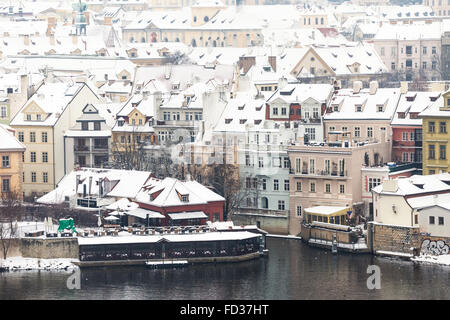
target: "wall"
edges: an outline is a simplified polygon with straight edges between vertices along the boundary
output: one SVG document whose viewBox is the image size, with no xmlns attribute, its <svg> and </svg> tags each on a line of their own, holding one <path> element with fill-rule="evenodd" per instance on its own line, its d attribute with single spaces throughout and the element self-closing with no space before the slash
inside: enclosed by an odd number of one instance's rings
<svg viewBox="0 0 450 320">
<path fill-rule="evenodd" d="M 351 232 L 348 232 L 336 230 L 321 228 L 316 227 L 306 226 L 302 224 L 301 227 L 301 235 L 303 240 L 307 241 L 310 239 L 317 239 L 329 241 L 333 241 L 333 235 L 336 234 L 336 239 L 338 243 L 347 243 L 345 244 L 355 243 L 357 239 L 352 236 Z"/>
<path fill-rule="evenodd" d="M 380 224 L 372 222 L 369 222 L 367 232 L 367 244 L 372 253 L 376 253 L 376 251 L 388 251 L 412 254 L 411 247 L 419 248 L 421 243 L 421 239 L 418 227 L 409 227 L 390 225 Z"/>
<path fill-rule="evenodd" d="M 20 251 L 23 257 L 38 258 L 44 259 L 61 258 L 71 258 L 78 259 L 78 242 L 77 238 L 66 238 L 44 239 L 22 238 L 20 245 Z"/>
<path fill-rule="evenodd" d="M 259 228 L 264 230 L 271 234 L 281 234 L 285 235 L 288 234 L 288 216 L 262 215 L 254 214 L 250 214 L 234 213 L 231 218 L 235 226 L 236 225 L 258 225 L 259 221 Z"/>
</svg>

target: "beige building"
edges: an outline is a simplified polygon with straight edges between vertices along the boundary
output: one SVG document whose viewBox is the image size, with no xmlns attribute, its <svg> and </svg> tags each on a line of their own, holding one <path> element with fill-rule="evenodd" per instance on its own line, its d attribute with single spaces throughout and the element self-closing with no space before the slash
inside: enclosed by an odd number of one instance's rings
<svg viewBox="0 0 450 320">
<path fill-rule="evenodd" d="M 435 14 L 435 15 L 442 16 L 450 16 L 450 2 L 447 0 L 423 0 L 423 5 L 430 6 Z"/>
<path fill-rule="evenodd" d="M 347 207 L 352 211 L 354 216 L 363 214 L 364 210 L 362 202 L 361 177 L 361 171 L 366 153 L 371 163 L 378 163 L 380 158 L 386 159 L 389 151 L 388 143 L 371 143 L 360 146 L 352 142 L 350 138 L 337 133 L 333 142 L 329 142 L 322 145 L 304 145 L 301 141 L 294 146 L 289 147 L 288 152 L 291 164 L 290 185 L 290 206 L 289 233 L 295 235 L 300 233 L 305 214 L 305 209 L 320 206 Z"/>
<path fill-rule="evenodd" d="M 65 163 L 74 163 L 74 153 L 64 153 L 64 132 L 75 125 L 75 121 L 81 116 L 83 108 L 90 103 L 98 103 L 99 99 L 89 86 L 84 83 L 67 84 L 63 83 L 46 83 L 39 88 L 24 105 L 12 120 L 10 125 L 15 129 L 17 139 L 26 146 L 27 150 L 24 154 L 23 161 L 24 165 L 23 190 L 25 196 L 33 196 L 41 195 L 54 189 L 65 173 L 70 172 L 73 168 L 66 167 Z"/>
</svg>

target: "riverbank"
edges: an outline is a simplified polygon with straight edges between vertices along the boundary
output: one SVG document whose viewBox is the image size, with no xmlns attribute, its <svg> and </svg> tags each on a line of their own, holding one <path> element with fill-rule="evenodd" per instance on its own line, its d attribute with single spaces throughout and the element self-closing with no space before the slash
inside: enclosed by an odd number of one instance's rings
<svg viewBox="0 0 450 320">
<path fill-rule="evenodd" d="M 18 257 L 8 257 L 10 258 L 0 260 L 0 269 L 7 271 L 24 271 L 39 270 L 46 271 L 67 270 L 72 270 L 77 267 L 72 263 L 78 261 L 77 259 L 63 258 L 53 259 L 49 259 L 27 258 L 16 256 Z"/>
<path fill-rule="evenodd" d="M 438 256 L 430 255 L 423 255 L 411 258 L 411 259 L 414 263 L 418 263 L 438 265 L 450 266 L 450 254 L 446 254 L 448 255 L 436 255 Z"/>
</svg>

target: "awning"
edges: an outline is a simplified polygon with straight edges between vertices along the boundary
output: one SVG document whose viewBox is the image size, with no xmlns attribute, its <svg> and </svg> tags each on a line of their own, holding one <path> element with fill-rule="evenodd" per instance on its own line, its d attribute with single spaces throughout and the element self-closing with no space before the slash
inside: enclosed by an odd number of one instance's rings
<svg viewBox="0 0 450 320">
<path fill-rule="evenodd" d="M 137 217 L 143 219 L 147 219 L 147 215 L 150 218 L 164 218 L 166 217 L 158 212 L 153 211 L 144 209 L 142 208 L 136 208 L 136 209 L 125 212 L 125 214 Z"/>
<path fill-rule="evenodd" d="M 208 218 L 208 216 L 202 211 L 198 211 L 196 212 L 188 212 L 174 213 L 168 214 L 171 219 L 174 220 L 194 219 L 201 219 Z"/>
<path fill-rule="evenodd" d="M 351 210 L 351 207 L 335 206 L 315 206 L 317 207 L 305 208 L 304 210 L 306 214 L 316 215 L 325 216 L 338 216 L 347 214 L 347 211 Z"/>
<path fill-rule="evenodd" d="M 109 216 L 104 219 L 110 221 L 113 220 L 120 220 L 120 219 L 114 216 Z"/>
</svg>

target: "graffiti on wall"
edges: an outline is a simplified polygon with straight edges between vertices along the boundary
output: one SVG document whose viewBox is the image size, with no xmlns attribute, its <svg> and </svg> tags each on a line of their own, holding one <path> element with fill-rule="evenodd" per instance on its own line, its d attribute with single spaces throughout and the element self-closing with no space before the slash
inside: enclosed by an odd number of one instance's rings
<svg viewBox="0 0 450 320">
<path fill-rule="evenodd" d="M 423 254 L 434 255 L 442 255 L 449 254 L 450 248 L 450 244 L 447 244 L 445 241 L 441 240 L 434 240 L 426 239 L 422 241 L 421 249 L 421 253 Z"/>
</svg>

